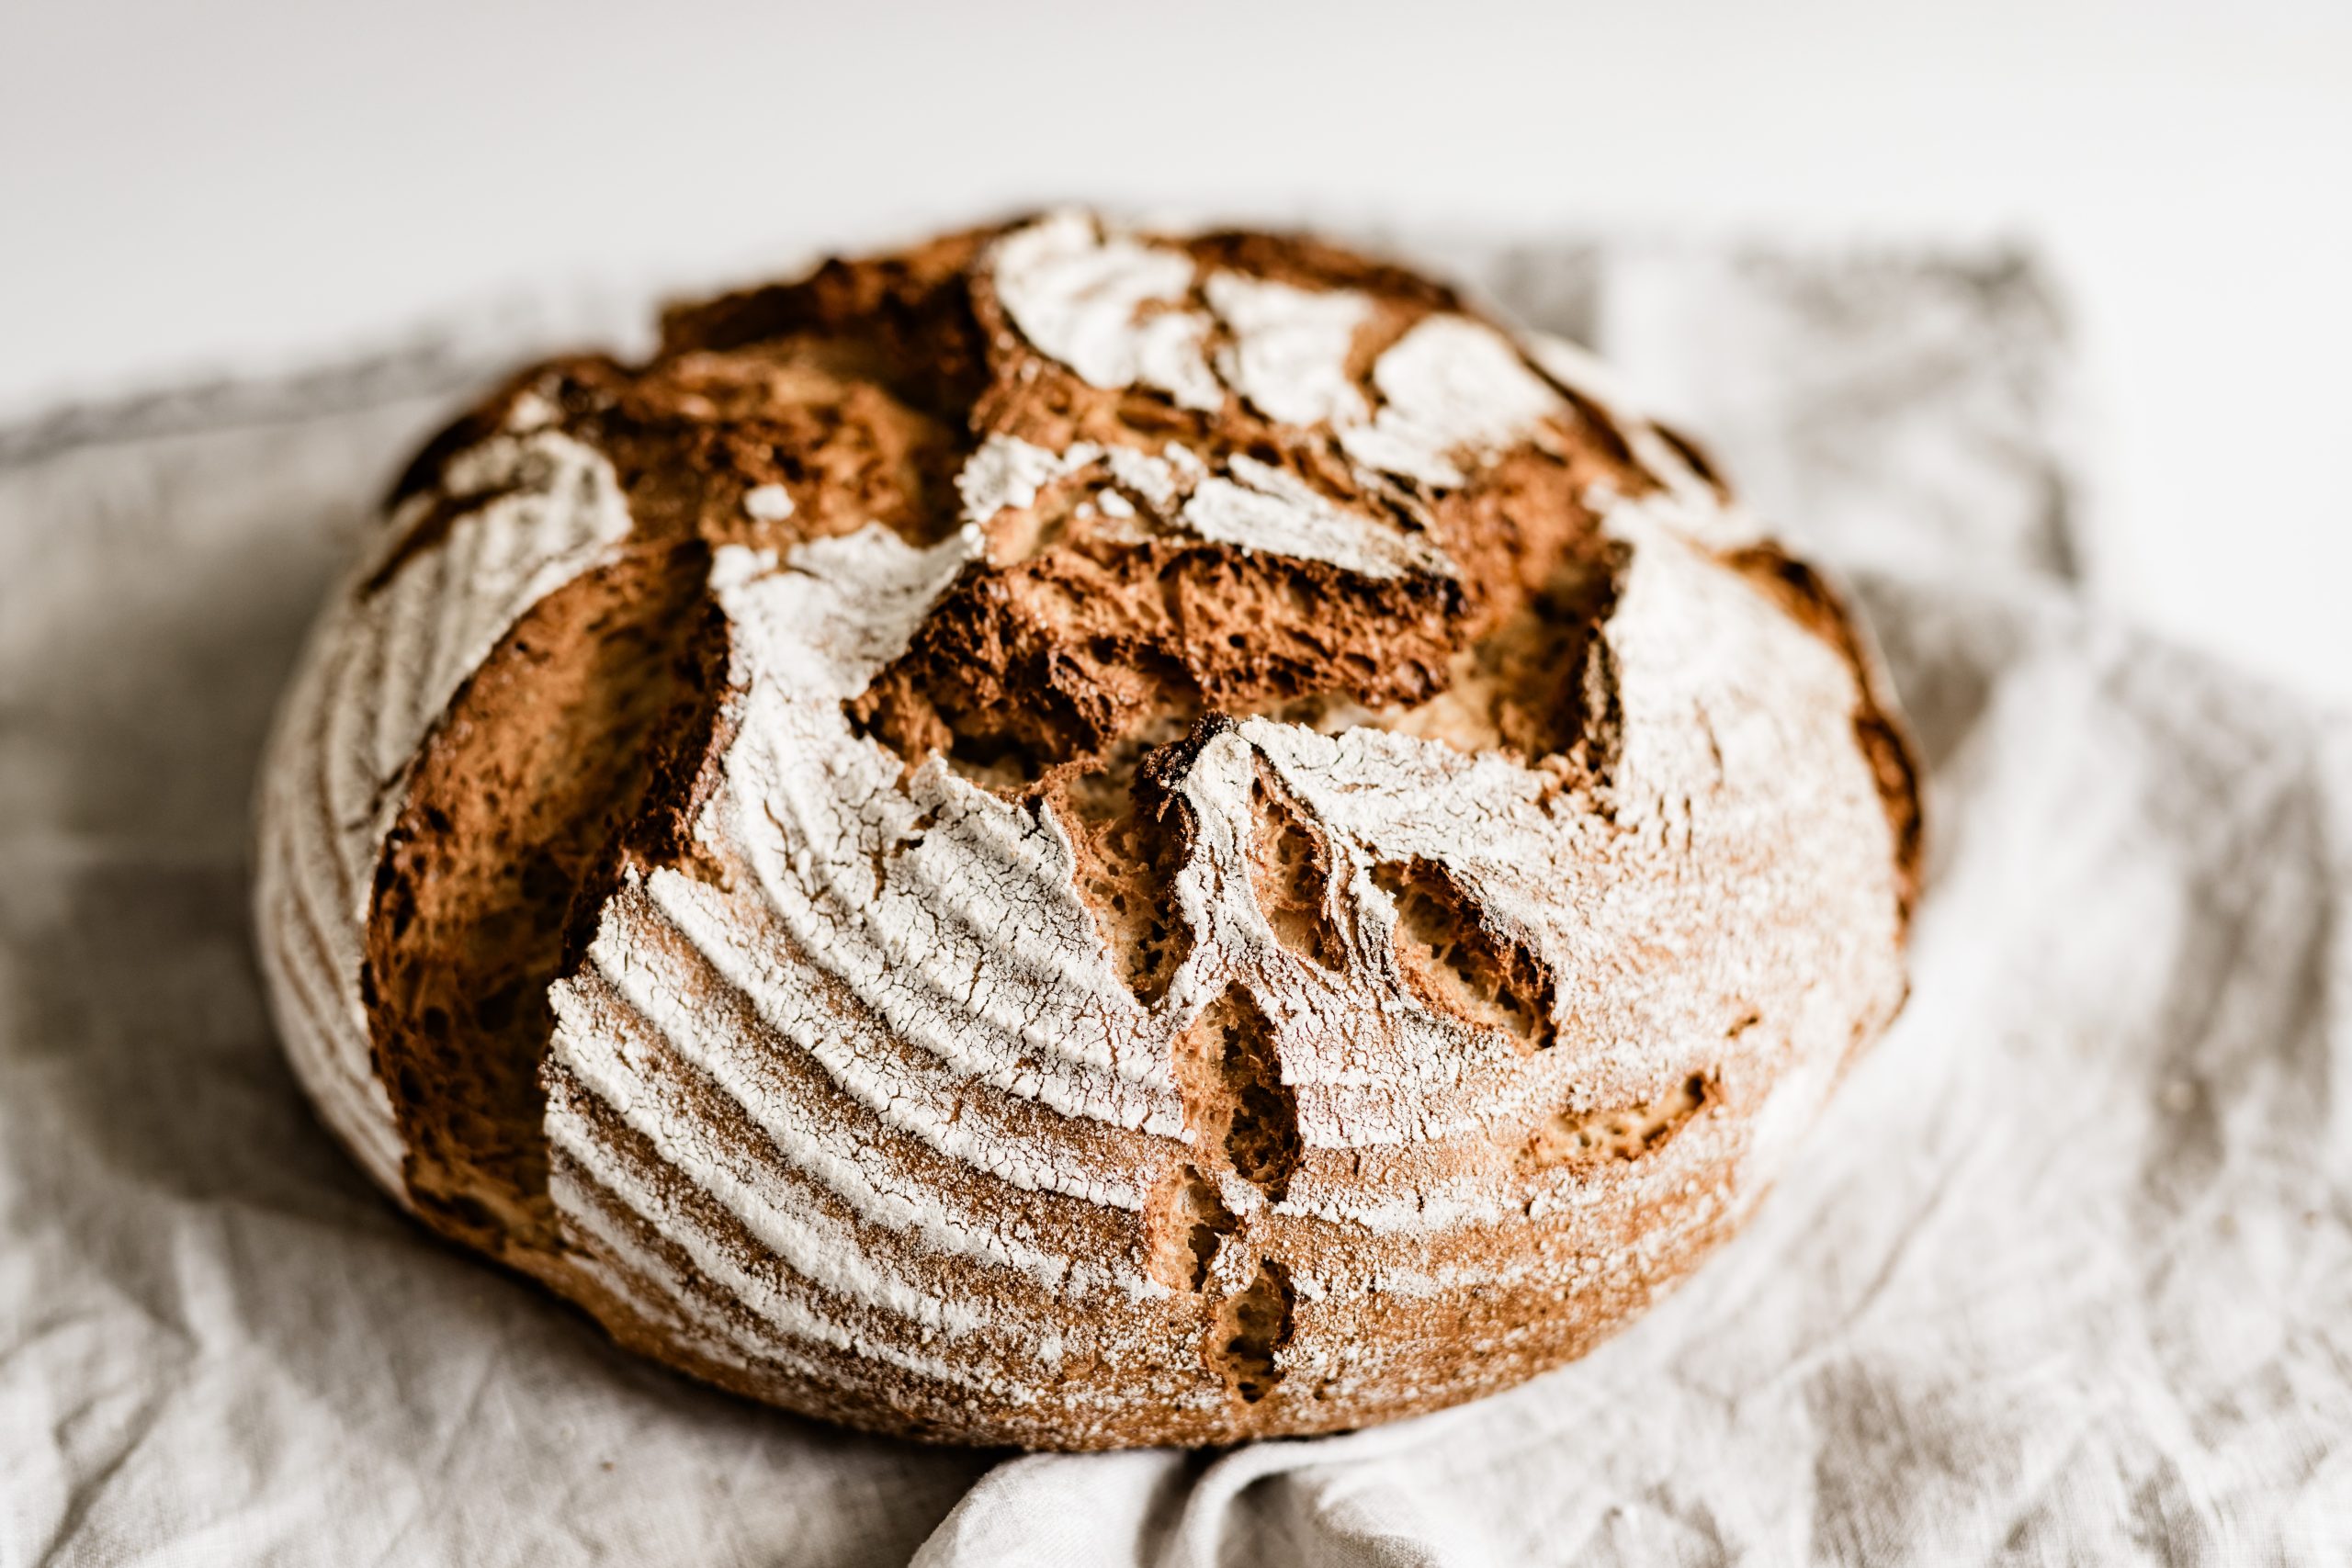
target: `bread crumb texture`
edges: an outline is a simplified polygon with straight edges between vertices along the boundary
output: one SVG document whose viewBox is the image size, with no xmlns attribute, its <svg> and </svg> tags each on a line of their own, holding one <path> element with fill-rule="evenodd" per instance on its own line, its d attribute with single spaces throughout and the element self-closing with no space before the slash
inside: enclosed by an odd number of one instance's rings
<svg viewBox="0 0 2352 1568">
<path fill-rule="evenodd" d="M 1920 825 L 1911 757 L 1866 645 L 1832 591 L 1742 512 L 1690 446 L 1616 400 L 1579 350 L 1510 334 L 1435 282 L 1305 238 L 1142 232 L 1063 211 L 673 310 L 649 363 L 569 357 L 521 374 L 423 450 L 395 489 L 381 537 L 325 614 L 280 716 L 261 797 L 260 935 L 288 1048 L 324 1115 L 373 1173 L 428 1224 L 576 1300 L 626 1346 L 791 1410 L 925 1439 L 1056 1448 L 1204 1443 L 1354 1427 L 1476 1397 L 1582 1354 L 1729 1235 L 1786 1162 L 1844 1066 L 1899 1008 Z"/>
</svg>

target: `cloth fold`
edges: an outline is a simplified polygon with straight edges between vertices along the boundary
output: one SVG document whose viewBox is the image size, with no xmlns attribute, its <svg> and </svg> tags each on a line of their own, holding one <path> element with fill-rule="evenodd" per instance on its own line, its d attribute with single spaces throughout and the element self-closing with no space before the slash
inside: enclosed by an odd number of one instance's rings
<svg viewBox="0 0 2352 1568">
<path fill-rule="evenodd" d="M 1054 1564 L 1354 1564 L 2352 1561 L 2352 727 L 2102 617 L 2072 587 L 2082 490 L 2061 311 L 2021 257 L 1835 256 L 1686 244 L 1477 245 L 1437 238 L 1418 243 L 1528 321 L 1589 340 L 1698 436 L 1796 546 L 1841 570 L 1882 641 L 1928 760 L 1932 850 L 1905 1016 L 1853 1074 L 1751 1228 L 1651 1314 L 1585 1360 L 1497 1399 L 1362 1434 L 1214 1452 L 1012 1457 L 877 1441 L 747 1405 L 622 1356 L 568 1309 L 434 1243 L 375 1196 L 311 1117 L 277 1055 L 257 993 L 245 917 L 247 803 L 260 734 L 300 632 L 390 467 L 481 367 L 445 346 L 304 378 L 299 397 L 251 387 L 62 415 L 0 434 L 0 1562 Z"/>
</svg>

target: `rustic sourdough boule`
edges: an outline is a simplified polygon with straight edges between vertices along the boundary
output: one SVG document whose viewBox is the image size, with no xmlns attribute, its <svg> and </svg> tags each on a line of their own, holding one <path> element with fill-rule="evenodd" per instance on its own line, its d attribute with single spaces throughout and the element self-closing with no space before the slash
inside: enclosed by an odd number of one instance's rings
<svg viewBox="0 0 2352 1568">
<path fill-rule="evenodd" d="M 260 942 L 288 1053 L 327 1119 L 380 1183 L 431 1225 L 578 1301 L 626 1345 L 756 1398 L 860 1427 L 943 1440 L 1070 1448 L 1214 1442 L 1375 1423 L 1505 1387 L 1589 1349 L 1729 1235 L 1783 1167 L 1847 1062 L 1898 1010 L 1919 821 L 1911 762 L 1868 653 L 1834 595 L 1758 530 L 1688 445 L 1625 407 L 1578 350 L 1507 335 L 1430 281 L 1315 243 L 1250 234 L 1148 235 L 1060 213 L 674 310 L 650 364 L 569 358 L 525 373 L 427 446 L 398 485 L 382 540 L 327 610 L 281 716 L 260 799 Z"/>
</svg>

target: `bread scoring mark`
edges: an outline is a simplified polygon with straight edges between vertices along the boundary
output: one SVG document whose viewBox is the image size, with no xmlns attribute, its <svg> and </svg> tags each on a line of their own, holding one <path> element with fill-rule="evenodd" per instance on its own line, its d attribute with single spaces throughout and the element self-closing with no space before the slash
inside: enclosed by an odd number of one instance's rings
<svg viewBox="0 0 2352 1568">
<path fill-rule="evenodd" d="M 989 552 L 899 661 L 853 703 L 853 721 L 915 763 L 934 751 L 989 787 L 1014 791 L 1169 713 L 1262 712 L 1337 694 L 1367 709 L 1412 707 L 1461 678 L 1476 601 L 1453 586 L 1461 568 L 1432 531 L 1426 492 L 1468 483 L 1467 468 L 1518 443 L 1560 453 L 1576 405 L 1492 328 L 1414 298 L 1400 304 L 1343 288 L 1313 288 L 1216 266 L 1194 286 L 1194 262 L 1179 247 L 1102 230 L 1091 219 L 1063 213 L 1004 237 L 982 261 L 1012 331 L 1107 388 L 1141 357 L 1130 327 L 1189 310 L 1223 336 L 1217 360 L 1261 412 L 1295 418 L 1320 412 L 1328 424 L 1204 461 L 1172 439 L 1157 451 L 1084 438 L 1040 447 L 1000 427 L 988 433 L 960 479 L 966 521 L 989 530 Z M 1605 773 L 1611 692 L 1606 640 L 1594 637 L 1569 692 L 1548 704 L 1523 740 L 1580 747 L 1594 775 Z M 1002 386 L 982 405 L 989 421 L 1022 417 L 1017 339 L 996 350 Z M 1405 321 L 1361 373 L 1352 365 L 1375 321 L 1385 329 Z M 1352 262 L 1334 274 L 1394 287 L 1382 270 Z M 1204 242 L 1204 254 L 1248 262 L 1250 247 Z M 1545 604 L 1521 615 L 1540 630 L 1560 617 Z M 1605 607 L 1566 616 L 1587 634 Z M 1506 548 L 1550 548 L 1540 531 Z"/>
<path fill-rule="evenodd" d="M 1286 1374 L 1277 1359 L 1295 1333 L 1295 1292 L 1288 1269 L 1277 1258 L 1265 1258 L 1249 1285 L 1222 1302 L 1204 1346 L 1204 1359 L 1221 1375 L 1233 1394 L 1245 1404 L 1255 1404 L 1272 1393 Z"/>
<path fill-rule="evenodd" d="M 1120 740 L 1097 761 L 1073 770 L 1057 784 L 1056 795 L 1081 859 L 1077 887 L 1117 973 L 1138 1001 L 1148 1007 L 1159 1002 L 1191 947 L 1191 931 L 1173 906 L 1172 886 L 1185 843 L 1177 807 L 1160 791 L 1149 790 L 1137 801 L 1137 772 L 1149 750 L 1174 739 L 1170 722 Z"/>
<path fill-rule="evenodd" d="M 968 570 L 914 634 L 905 651 L 850 701 L 851 722 L 914 765 L 934 751 L 992 761 L 1014 747 L 1034 770 L 1092 756 L 1168 715 L 1258 711 L 1334 688 L 1374 702 L 1420 702 L 1437 689 L 1457 641 L 1462 592 L 1453 581 L 1426 575 L 1373 577 L 1312 560 L 1185 538 L 1141 536 L 1126 525 L 1069 516 L 1050 544 L 1018 563 Z"/>
<path fill-rule="evenodd" d="M 613 557 L 633 528 L 616 474 L 603 453 L 557 430 L 542 428 L 520 434 L 502 434 L 449 458 L 441 471 L 446 490 L 413 496 L 389 529 L 390 551 L 367 575 L 346 615 L 358 623 L 346 633 L 382 650 L 382 673 L 370 709 L 376 720 L 369 755 L 357 760 L 372 808 L 360 816 L 365 852 L 355 858 L 372 866 L 374 848 L 397 805 L 384 795 L 458 689 L 520 615 L 553 591 Z M 431 546 L 411 546 L 413 527 L 454 496 L 488 498 L 455 512 Z"/>
<path fill-rule="evenodd" d="M 1445 864 L 1418 857 L 1408 862 L 1376 864 L 1372 874 L 1374 884 L 1393 900 L 1396 915 L 1395 944 L 1398 965 L 1408 987 L 1425 1005 L 1479 1029 L 1498 1030 L 1525 1051 L 1547 1048 L 1556 1041 L 1554 982 L 1549 968 L 1530 944 L 1493 928 L 1480 908 Z"/>
<path fill-rule="evenodd" d="M 376 551 L 315 626 L 271 741 L 263 795 L 261 873 L 255 892 L 266 932 L 279 919 L 314 933 L 313 1005 L 285 1033 L 296 1069 L 378 1179 L 406 1201 L 401 1136 L 390 1096 L 374 1061 L 363 975 L 366 930 L 382 846 L 402 807 L 404 780 L 422 745 L 458 692 L 521 616 L 547 595 L 614 558 L 632 526 L 610 464 L 594 449 L 548 426 L 522 378 L 450 439 L 422 454 L 398 491 L 396 511 Z M 291 976 L 293 966 L 270 959 L 273 972 Z"/>
<path fill-rule="evenodd" d="M 697 536 L 708 544 L 776 547 L 880 525 L 918 547 L 937 544 L 959 526 L 954 479 L 974 445 L 966 430 L 876 381 L 872 352 L 854 342 L 795 336 L 730 352 L 684 351 L 635 372 L 605 361 L 576 361 L 552 389 L 562 404 L 565 425 L 609 456 L 641 535 L 668 539 Z"/>
<path fill-rule="evenodd" d="M 1713 1082 L 1706 1074 L 1692 1074 L 1657 1096 L 1639 1103 L 1601 1109 L 1563 1110 L 1544 1120 L 1521 1145 L 1516 1163 L 1521 1173 L 1532 1173 L 1558 1167 L 1587 1168 L 1611 1162 L 1630 1162 L 1659 1150 L 1699 1115 L 1714 1095 Z"/>
<path fill-rule="evenodd" d="M 1256 1188 L 1269 1203 L 1282 1202 L 1303 1157 L 1296 1094 L 1283 1079 L 1275 1030 L 1251 994 L 1235 985 L 1218 996 L 1177 1042 L 1175 1076 L 1184 1099 L 1187 1133 L 1199 1155 L 1215 1160 Z"/>
<path fill-rule="evenodd" d="M 1240 1229 L 1240 1223 L 1225 1204 L 1215 1182 L 1188 1162 L 1176 1167 L 1156 1185 L 1145 1210 L 1147 1266 L 1151 1277 L 1172 1290 L 1198 1293 L 1205 1287 L 1221 1246 Z"/>
<path fill-rule="evenodd" d="M 724 761 L 727 782 L 703 828 L 751 868 L 760 900 L 787 925 L 797 944 L 898 1032 L 980 1080 L 1051 1103 L 1059 1112 L 1134 1126 L 1176 1111 L 1164 1062 L 1142 1045 L 1142 1010 L 1106 964 L 1076 886 L 1078 851 L 1040 799 L 1006 800 L 966 783 L 936 761 L 910 772 L 899 757 L 851 730 L 842 705 L 889 658 L 978 545 L 970 536 L 918 553 L 880 530 L 798 547 L 782 570 L 721 550 L 718 572 L 737 578 L 719 591 L 745 651 L 749 689 L 741 735 Z M 937 813 L 922 840 L 893 854 L 881 895 L 874 894 L 871 846 L 907 840 L 922 811 Z"/>
<path fill-rule="evenodd" d="M 547 987 L 578 955 L 582 913 L 601 904 L 623 852 L 661 855 L 673 846 L 650 841 L 687 781 L 665 774 L 665 759 L 684 755 L 685 774 L 695 771 L 724 700 L 725 629 L 705 591 L 708 552 L 692 546 L 632 554 L 560 586 L 527 611 L 453 698 L 447 720 L 425 743 L 377 866 L 360 982 L 376 1056 L 406 1148 L 405 1179 L 413 1201 L 438 1226 L 484 1247 L 551 1245 L 538 1068 L 553 1025 Z"/>
<path fill-rule="evenodd" d="M 1278 941 L 1290 952 L 1329 971 L 1338 972 L 1348 964 L 1349 943 L 1335 914 L 1330 849 L 1262 762 L 1259 763 L 1252 793 L 1253 821 L 1251 880 L 1260 904 Z"/>
<path fill-rule="evenodd" d="M 1607 632 L 1630 564 L 1633 547 L 1621 541 L 1595 537 L 1588 548 L 1565 553 L 1525 603 L 1453 661 L 1448 686 L 1428 701 L 1410 708 L 1365 716 L 1364 721 L 1396 732 L 1440 740 L 1469 753 L 1505 747 L 1529 761 L 1563 757 L 1598 797 L 1604 797 L 1622 741 L 1623 721 L 1617 663 Z"/>
</svg>

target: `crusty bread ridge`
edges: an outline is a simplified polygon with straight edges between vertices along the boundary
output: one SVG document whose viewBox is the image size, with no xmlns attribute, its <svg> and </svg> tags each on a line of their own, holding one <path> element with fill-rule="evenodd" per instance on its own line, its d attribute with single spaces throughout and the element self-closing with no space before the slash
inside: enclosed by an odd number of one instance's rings
<svg viewBox="0 0 2352 1568">
<path fill-rule="evenodd" d="M 1313 241 L 1248 233 L 1150 234 L 1057 212 L 673 310 L 646 365 L 576 356 L 525 371 L 426 446 L 396 486 L 383 536 L 325 612 L 279 717 L 259 800 L 258 934 L 280 1028 L 305 1088 L 375 1179 L 431 1227 L 571 1297 L 628 1348 L 787 1409 L 922 1439 L 1080 1449 L 1335 1431 L 1502 1389 L 1586 1351 L 1690 1269 L 1753 1209 L 1852 1057 L 1900 1009 L 1921 820 L 1911 755 L 1865 639 L 1827 585 L 1763 533 L 1690 444 L 1632 410 L 1580 350 L 1511 335 L 1433 282 Z"/>
</svg>

